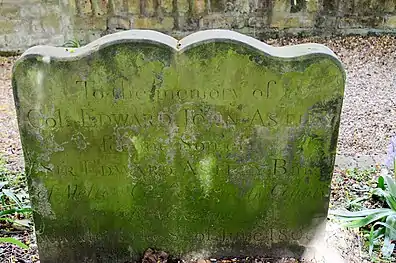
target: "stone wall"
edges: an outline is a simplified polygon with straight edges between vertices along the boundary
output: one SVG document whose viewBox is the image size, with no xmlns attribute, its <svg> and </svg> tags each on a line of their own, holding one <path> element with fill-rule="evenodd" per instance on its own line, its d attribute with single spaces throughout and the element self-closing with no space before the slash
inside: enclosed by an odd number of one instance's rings
<svg viewBox="0 0 396 263">
<path fill-rule="evenodd" d="M 104 34 L 119 30 L 135 28 L 153 29 L 180 37 L 194 31 L 215 28 L 231 29 L 263 39 L 281 34 L 307 34 L 311 35 L 346 34 L 366 34 L 370 32 L 381 33 L 396 32 L 396 15 L 395 8 L 396 0 L 0 0 L 0 51 L 22 51 L 31 46 L 39 44 L 61 45 L 70 39 L 78 39 L 88 43 Z"/>
</svg>

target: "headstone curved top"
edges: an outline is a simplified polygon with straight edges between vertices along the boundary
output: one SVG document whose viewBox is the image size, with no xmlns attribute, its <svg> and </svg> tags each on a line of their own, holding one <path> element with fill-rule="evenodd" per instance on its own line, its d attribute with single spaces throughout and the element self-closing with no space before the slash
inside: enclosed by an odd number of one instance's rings
<svg viewBox="0 0 396 263">
<path fill-rule="evenodd" d="M 197 253 L 212 256 L 266 255 L 271 256 L 299 255 L 315 234 L 319 225 L 326 219 L 345 82 L 345 73 L 340 62 L 331 50 L 322 45 L 310 44 L 276 48 L 244 35 L 226 30 L 210 30 L 195 33 L 179 41 L 162 33 L 146 30 L 132 30 L 106 36 L 80 48 L 37 46 L 26 51 L 16 63 L 13 70 L 13 88 L 35 222 L 41 262 L 125 262 L 140 255 L 148 248 L 166 251 L 175 256 L 187 257 Z"/>
</svg>

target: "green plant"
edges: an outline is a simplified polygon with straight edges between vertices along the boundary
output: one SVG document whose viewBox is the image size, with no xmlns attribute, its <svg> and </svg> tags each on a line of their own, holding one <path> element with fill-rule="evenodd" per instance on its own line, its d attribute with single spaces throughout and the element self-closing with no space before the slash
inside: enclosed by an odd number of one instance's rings
<svg viewBox="0 0 396 263">
<path fill-rule="evenodd" d="M 18 246 L 24 249 L 28 249 L 28 246 L 23 243 L 20 241 L 14 238 L 7 237 L 5 238 L 0 237 L 0 243 L 10 243 Z"/>
<path fill-rule="evenodd" d="M 384 208 L 372 209 L 367 209 L 360 211 L 353 212 L 347 211 L 329 211 L 329 214 L 335 216 L 339 219 L 346 222 L 342 225 L 345 227 L 357 228 L 368 227 L 365 237 L 368 238 L 369 254 L 372 255 L 375 246 L 379 245 L 383 239 L 381 251 L 385 259 L 391 257 L 395 247 L 394 241 L 396 241 L 396 161 L 396 135 L 390 141 L 388 149 L 388 157 L 385 164 L 390 170 L 393 169 L 394 174 L 392 178 L 387 170 L 378 178 L 377 187 L 371 191 L 372 195 L 380 198 L 384 203 L 386 207 Z M 368 180 L 370 178 L 360 178 Z M 355 201 L 354 205 L 359 201 Z"/>
<path fill-rule="evenodd" d="M 31 208 L 29 206 L 23 205 L 19 198 L 15 195 L 11 189 L 7 189 L 3 188 L 9 183 L 7 182 L 0 182 L 0 220 L 7 215 L 10 215 L 16 213 L 26 213 L 31 212 Z"/>
<path fill-rule="evenodd" d="M 365 196 L 364 197 L 360 197 L 350 201 L 348 201 L 347 205 L 346 205 L 349 210 L 356 211 L 360 210 L 364 207 L 363 206 L 360 202 L 365 201 L 369 198 Z"/>
<path fill-rule="evenodd" d="M 394 179 L 387 175 L 381 175 L 378 180 L 378 187 L 372 190 L 372 196 L 376 196 L 385 201 L 388 207 L 375 209 L 367 209 L 360 211 L 353 212 L 345 211 L 329 211 L 329 214 L 336 216 L 339 219 L 345 222 L 342 226 L 353 228 L 370 227 L 370 232 L 365 236 L 368 238 L 369 246 L 369 253 L 371 256 L 375 245 L 378 245 L 383 238 L 383 243 L 381 251 L 384 257 L 386 258 L 391 256 L 395 247 L 394 241 L 396 241 L 396 184 Z"/>
<path fill-rule="evenodd" d="M 31 208 L 23 204 L 16 194 L 14 193 L 12 189 L 7 189 L 4 187 L 9 185 L 8 181 L 3 180 L 8 177 L 9 172 L 7 168 L 5 168 L 4 162 L 0 159 L 0 219 L 0 223 L 3 222 L 15 224 L 20 224 L 18 220 L 13 220 L 13 215 L 18 214 L 27 214 L 31 213 Z M 10 237 L 0 237 L 0 243 L 11 243 L 20 247 L 24 249 L 28 249 L 28 247 L 20 241 L 14 238 Z"/>
<path fill-rule="evenodd" d="M 75 39 L 74 40 L 70 40 L 63 44 L 62 46 L 65 47 L 74 48 L 78 48 L 82 46 L 82 41 Z"/>
</svg>

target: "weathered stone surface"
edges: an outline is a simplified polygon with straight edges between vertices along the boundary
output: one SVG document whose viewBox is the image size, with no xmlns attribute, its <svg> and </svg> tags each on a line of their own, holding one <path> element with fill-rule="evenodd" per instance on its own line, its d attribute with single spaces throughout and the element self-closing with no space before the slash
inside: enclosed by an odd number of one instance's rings
<svg viewBox="0 0 396 263">
<path fill-rule="evenodd" d="M 0 19 L 0 27 L 3 33 L 5 34 L 12 33 L 16 27 L 20 24 L 20 21 L 18 20 L 12 20 L 4 19 Z"/>
<path fill-rule="evenodd" d="M 20 17 L 18 17 L 20 10 L 21 9 L 17 6 L 13 4 L 8 3 L 2 3 L 0 10 L 0 17 L 9 19 L 18 18 Z"/>
<path fill-rule="evenodd" d="M 63 45 L 58 39 L 70 40 L 78 36 L 83 37 L 82 41 L 87 43 L 95 35 L 103 35 L 118 30 L 136 29 L 145 29 L 158 30 L 178 38 L 199 30 L 210 29 L 232 29 L 256 37 L 267 38 L 285 34 L 295 35 L 301 33 L 305 35 L 352 34 L 366 34 L 370 32 L 381 33 L 396 32 L 392 17 L 396 16 L 394 0 L 351 0 L 343 1 L 329 0 L 325 1 L 313 0 L 271 0 L 256 1 L 246 0 L 236 0 L 232 1 L 218 0 L 95 0 L 88 1 L 82 0 L 65 0 L 59 1 L 37 0 L 2 0 L 0 4 L 0 17 L 11 22 L 2 22 L 4 27 L 0 27 L 0 34 L 7 34 L 7 38 L 0 36 L 0 51 L 9 51 L 22 50 L 45 41 L 49 45 Z M 28 25 L 23 31 L 16 22 L 23 20 L 26 25 L 39 21 L 43 26 L 38 30 L 31 29 Z M 2 39 L 11 39 L 7 43 Z M 131 25 L 128 21 L 135 21 Z M 79 34 L 83 30 L 85 34 Z"/>
<path fill-rule="evenodd" d="M 322 45 L 311 44 L 282 48 L 275 48 L 236 32 L 219 30 L 198 32 L 179 41 L 158 32 L 133 30 L 104 37 L 80 49 L 67 49 L 44 46 L 30 49 L 14 65 L 13 86 L 24 153 L 40 253 L 40 262 L 104 262 L 121 263 L 137 257 L 148 248 L 156 248 L 176 256 L 190 257 L 196 253 L 211 256 L 234 256 L 254 254 L 282 256 L 300 254 L 326 216 L 345 81 L 345 74 L 340 63 L 331 51 Z"/>
<path fill-rule="evenodd" d="M 391 16 L 386 18 L 384 23 L 384 27 L 388 28 L 392 28 L 396 27 L 396 16 Z"/>
</svg>

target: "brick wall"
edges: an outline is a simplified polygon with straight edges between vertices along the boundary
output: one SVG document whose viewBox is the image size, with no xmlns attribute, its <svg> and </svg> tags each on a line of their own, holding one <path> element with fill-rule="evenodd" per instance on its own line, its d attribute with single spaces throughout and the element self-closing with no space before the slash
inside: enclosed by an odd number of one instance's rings
<svg viewBox="0 0 396 263">
<path fill-rule="evenodd" d="M 176 37 L 181 37 L 194 31 L 215 28 L 231 29 L 263 39 L 281 34 L 312 34 L 316 35 L 339 34 L 365 34 L 369 32 L 385 33 L 390 32 L 396 32 L 396 15 L 395 8 L 396 0 L 217 0 L 0 0 L 0 51 L 22 51 L 31 46 L 39 44 L 60 45 L 71 39 L 78 39 L 89 42 L 105 34 L 120 30 L 136 28 L 155 29 L 172 35 Z"/>
</svg>

